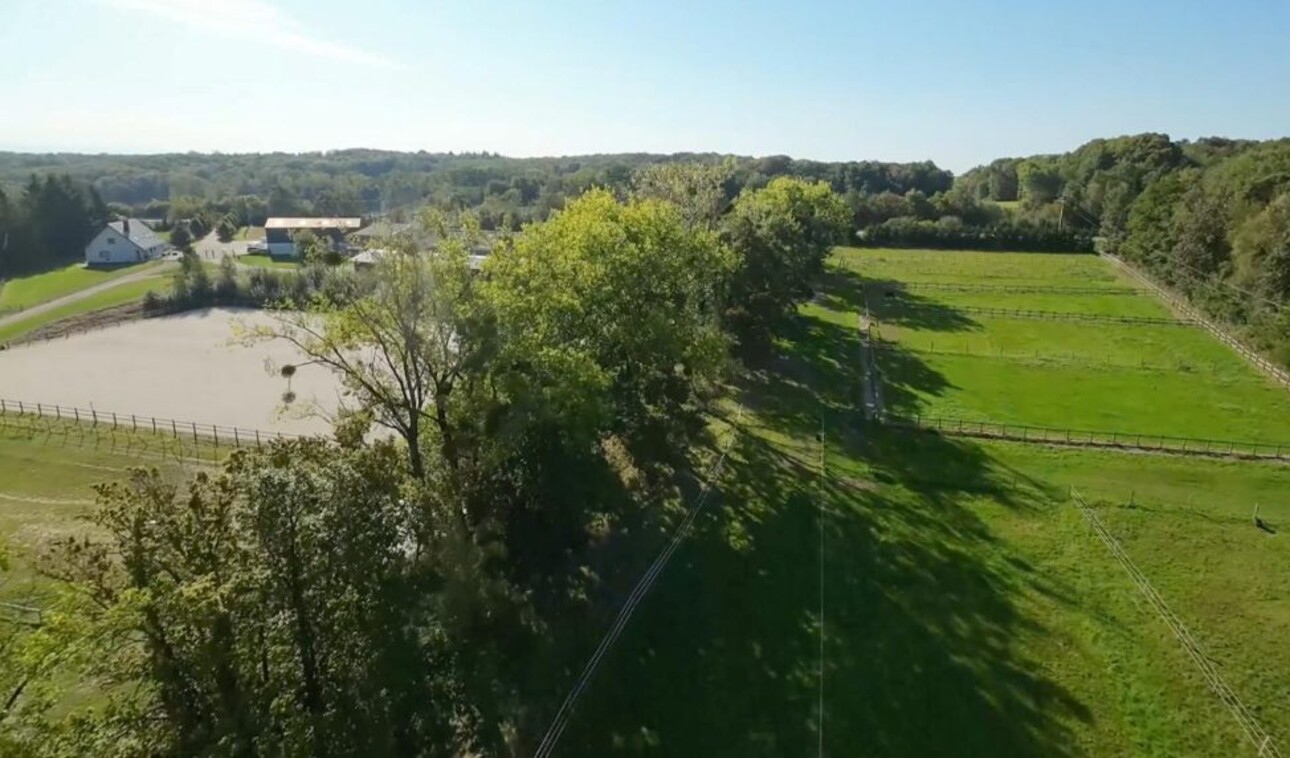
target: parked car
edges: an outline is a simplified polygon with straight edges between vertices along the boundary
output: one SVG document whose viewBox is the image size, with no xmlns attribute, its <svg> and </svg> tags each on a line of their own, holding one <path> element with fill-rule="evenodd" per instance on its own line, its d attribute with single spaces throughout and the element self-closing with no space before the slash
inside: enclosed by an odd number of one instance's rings
<svg viewBox="0 0 1290 758">
<path fill-rule="evenodd" d="M 267 243 L 262 240 L 255 240 L 248 243 L 247 250 L 247 254 L 267 254 L 268 252 Z"/>
</svg>

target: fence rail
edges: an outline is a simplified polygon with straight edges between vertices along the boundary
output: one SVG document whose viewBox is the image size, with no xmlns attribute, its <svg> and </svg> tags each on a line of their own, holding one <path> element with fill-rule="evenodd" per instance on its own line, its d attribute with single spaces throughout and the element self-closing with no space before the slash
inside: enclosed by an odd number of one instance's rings
<svg viewBox="0 0 1290 758">
<path fill-rule="evenodd" d="M 943 340 L 938 348 L 937 342 L 929 342 L 927 347 L 910 347 L 898 341 L 879 338 L 874 338 L 873 349 L 880 351 L 902 352 L 918 355 L 940 355 L 966 357 L 986 358 L 1064 366 L 1120 368 L 1150 371 L 1204 373 L 1217 375 L 1224 372 L 1224 367 L 1214 363 L 1191 363 L 1183 361 L 1176 361 L 1169 363 L 1150 363 L 1144 358 L 1137 361 L 1112 361 L 1107 355 L 1100 359 L 1082 353 L 1045 351 L 1022 352 L 973 348 L 973 342 L 962 340 L 962 347 L 955 347 L 961 341 L 949 339 Z"/>
<path fill-rule="evenodd" d="M 1102 323 L 1143 324 L 1167 326 L 1200 326 L 1201 322 L 1190 318 L 1172 318 L 1133 316 L 1115 316 L 1103 314 L 1095 314 L 1000 308 L 989 306 L 954 306 L 955 310 L 967 313 L 1041 320 L 1076 321 Z"/>
<path fill-rule="evenodd" d="M 1273 460 L 1290 460 L 1290 443 L 1266 443 L 1181 437 L 1131 432 L 1087 430 L 1048 427 L 946 417 L 928 417 L 916 415 L 912 418 L 905 416 L 889 416 L 882 419 L 887 425 L 954 436 L 1111 449 L 1126 449 L 1202 456 Z"/>
<path fill-rule="evenodd" d="M 894 285 L 884 283 L 883 287 L 905 290 L 927 290 L 969 292 L 983 292 L 1025 294 L 1075 294 L 1125 296 L 1140 294 L 1140 290 L 1122 287 L 1101 288 L 1097 287 L 1076 286 L 1002 285 L 938 282 L 901 282 Z"/>
<path fill-rule="evenodd" d="M 1175 309 L 1209 332 L 1218 339 L 1283 386 L 1290 390 L 1290 372 L 1274 364 L 1199 312 L 1181 297 L 1122 259 L 1109 253 L 1101 253 L 1102 257 L 1110 261 Z"/>
<path fill-rule="evenodd" d="M 243 448 L 258 447 L 272 440 L 297 438 L 294 434 L 155 417 L 49 404 L 0 399 L 0 417 L 13 416 L 33 416 L 84 425 L 92 429 L 105 429 L 152 434 L 195 443 L 206 443 L 221 447 Z"/>
</svg>

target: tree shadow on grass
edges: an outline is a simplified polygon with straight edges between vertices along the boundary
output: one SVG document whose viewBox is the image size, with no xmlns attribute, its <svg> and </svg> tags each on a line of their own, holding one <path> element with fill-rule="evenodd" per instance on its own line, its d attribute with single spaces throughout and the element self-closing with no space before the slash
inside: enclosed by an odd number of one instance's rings
<svg viewBox="0 0 1290 758">
<path fill-rule="evenodd" d="M 962 310 L 905 288 L 904 283 L 896 280 L 864 279 L 862 283 L 864 298 L 872 316 L 882 323 L 908 328 L 950 333 L 982 330 L 982 325 Z M 859 281 L 859 277 L 852 273 L 854 280 Z"/>
<path fill-rule="evenodd" d="M 781 363 L 749 378 L 743 387 L 747 405 L 756 411 L 736 439 L 719 494 L 602 667 L 560 745 L 563 755 L 801 755 L 815 753 L 820 735 L 820 529 L 824 530 L 823 572 L 825 669 L 823 727 L 825 752 L 837 755 L 1064 755 L 1079 752 L 1069 725 L 1091 719 L 1090 712 L 1020 651 L 1019 639 L 1049 633 L 1022 605 L 1028 591 L 1067 603 L 1069 595 L 996 537 L 972 508 L 974 498 L 988 498 L 1022 514 L 1045 506 L 1043 486 L 996 462 L 978 445 L 930 434 L 901 432 L 854 423 L 859 363 L 849 359 L 858 345 L 844 327 L 805 317 L 790 334 Z M 830 450 L 827 477 L 819 477 L 817 432 L 823 414 Z"/>
</svg>

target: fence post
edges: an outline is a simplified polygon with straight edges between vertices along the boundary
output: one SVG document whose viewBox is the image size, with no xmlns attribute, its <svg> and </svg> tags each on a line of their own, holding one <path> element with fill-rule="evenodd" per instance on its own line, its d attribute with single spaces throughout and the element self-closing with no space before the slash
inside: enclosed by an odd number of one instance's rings
<svg viewBox="0 0 1290 758">
<path fill-rule="evenodd" d="M 37 415 L 43 415 L 43 408 L 41 403 L 37 403 Z"/>
<path fill-rule="evenodd" d="M 238 428 L 233 426 L 234 446 L 236 448 L 240 447 L 240 442 L 238 434 Z"/>
<path fill-rule="evenodd" d="M 218 448 L 219 444 L 218 435 L 218 426 L 212 425 L 213 436 L 216 448 Z"/>
<path fill-rule="evenodd" d="M 112 414 L 113 424 L 113 430 L 116 430 L 118 427 L 118 422 L 117 415 L 114 411 Z"/>
<path fill-rule="evenodd" d="M 7 406 L 4 400 L 0 398 L 0 414 L 7 413 Z"/>
<path fill-rule="evenodd" d="M 25 413 L 25 410 L 22 401 L 19 401 L 19 413 L 21 414 Z"/>
<path fill-rule="evenodd" d="M 56 418 L 57 420 L 61 420 L 61 406 L 57 405 L 55 406 L 56 414 Z"/>
<path fill-rule="evenodd" d="M 155 417 L 151 417 L 152 430 L 154 434 L 157 432 L 157 426 L 156 419 Z"/>
<path fill-rule="evenodd" d="M 97 410 L 91 409 L 92 417 L 93 421 L 93 425 L 96 429 L 98 420 L 97 417 Z"/>
<path fill-rule="evenodd" d="M 257 449 L 261 447 L 261 443 L 259 430 L 257 429 L 255 432 L 256 443 Z"/>
<path fill-rule="evenodd" d="M 131 416 L 132 426 L 132 430 L 137 432 L 137 421 L 136 417 L 133 413 Z"/>
<path fill-rule="evenodd" d="M 176 421 L 172 419 L 172 432 L 173 438 L 177 439 L 178 438 Z"/>
<path fill-rule="evenodd" d="M 79 424 L 80 420 L 79 415 L 79 409 L 74 407 L 73 409 L 76 422 Z"/>
<path fill-rule="evenodd" d="M 190 422 L 192 426 L 192 430 L 194 443 L 197 443 L 198 439 L 195 422 Z"/>
</svg>

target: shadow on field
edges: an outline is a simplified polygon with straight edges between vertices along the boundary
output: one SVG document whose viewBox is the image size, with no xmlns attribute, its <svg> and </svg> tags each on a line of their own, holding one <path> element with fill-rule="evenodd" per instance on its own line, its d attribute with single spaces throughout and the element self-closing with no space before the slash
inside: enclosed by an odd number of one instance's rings
<svg viewBox="0 0 1290 758">
<path fill-rule="evenodd" d="M 1016 638 L 1046 633 L 1018 604 L 1024 592 L 1037 591 L 1065 603 L 1065 594 L 997 539 L 969 506 L 973 497 L 987 497 L 1019 512 L 1039 507 L 1041 486 L 988 457 L 979 446 L 934 435 L 893 432 L 857 423 L 859 380 L 855 331 L 804 316 L 790 334 L 781 363 L 750 378 L 743 390 L 745 403 L 757 413 L 735 439 L 721 492 L 623 636 L 581 704 L 561 745 L 562 755 L 795 756 L 815 754 L 820 736 L 820 530 L 824 524 L 824 751 L 833 755 L 1067 755 L 1078 751 L 1066 725 L 1092 718 L 1087 708 L 1042 674 L 1044 666 L 1017 653 Z M 828 476 L 819 477 L 817 437 L 823 412 L 829 449 Z"/>
<path fill-rule="evenodd" d="M 862 283 L 858 275 L 848 272 L 840 272 L 844 278 L 851 278 L 851 283 L 834 283 L 833 286 L 845 286 L 858 289 L 863 285 L 866 301 L 872 314 L 880 323 L 909 328 L 946 332 L 978 331 L 982 328 L 981 324 L 959 309 L 904 288 L 903 283 L 895 280 L 864 279 Z"/>
</svg>

